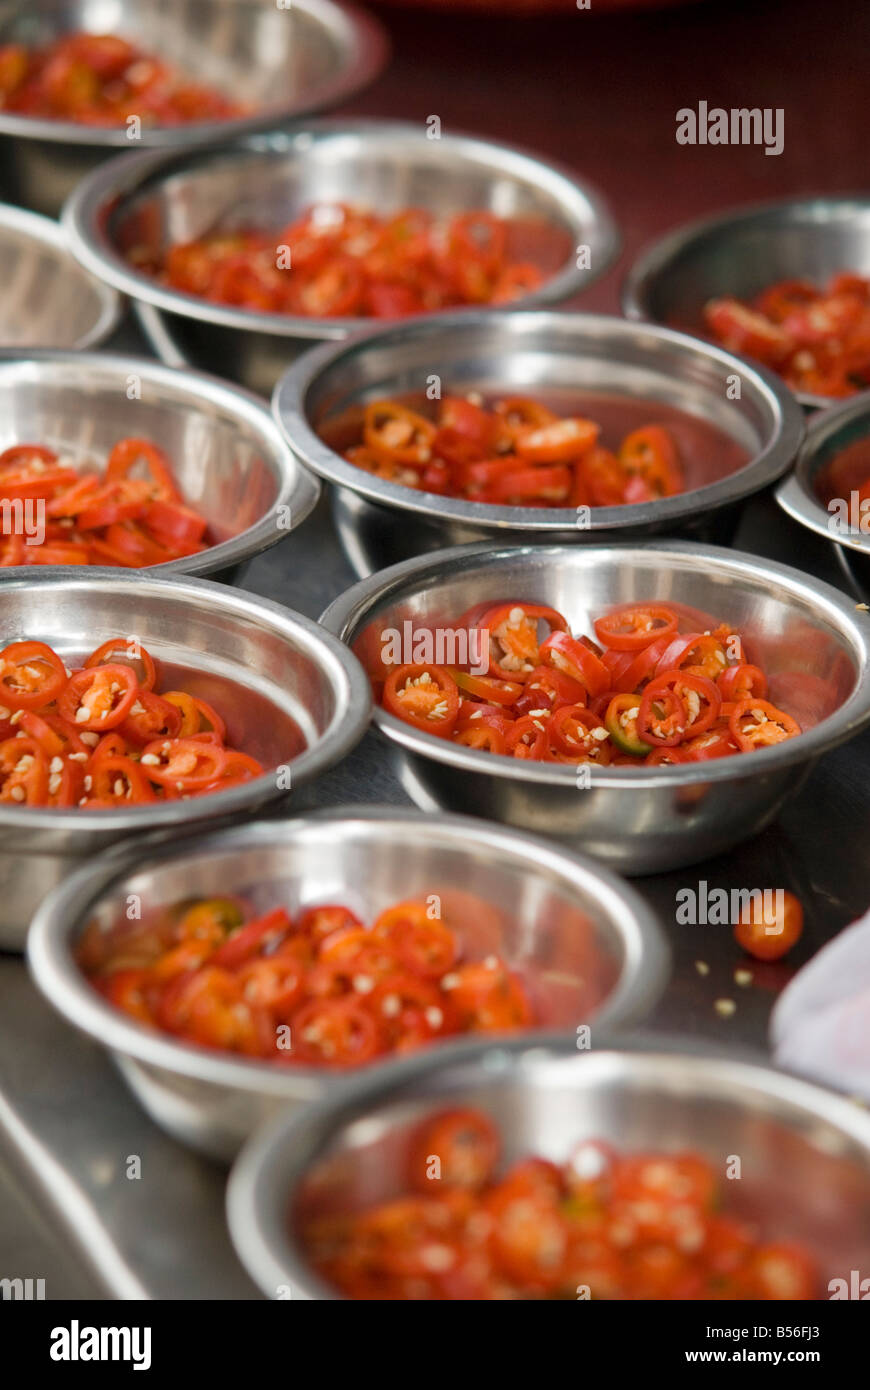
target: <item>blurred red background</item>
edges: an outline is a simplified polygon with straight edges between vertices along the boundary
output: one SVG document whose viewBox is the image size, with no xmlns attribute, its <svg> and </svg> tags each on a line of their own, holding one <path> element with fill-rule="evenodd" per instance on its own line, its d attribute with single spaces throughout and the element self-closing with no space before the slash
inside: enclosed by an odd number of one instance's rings
<svg viewBox="0 0 870 1390">
<path fill-rule="evenodd" d="M 429 0 L 405 0 L 378 9 L 393 39 L 394 60 L 378 82 L 343 110 L 420 122 L 437 113 L 445 130 L 477 133 L 549 158 L 593 182 L 608 198 L 623 235 L 620 261 L 575 304 L 587 309 L 618 312 L 620 282 L 641 246 L 682 222 L 736 205 L 813 192 L 850 192 L 867 189 L 866 56 L 870 49 L 870 4 L 862 0 L 703 0 L 674 7 L 608 10 L 604 0 L 592 0 L 592 9 L 579 12 L 574 5 L 511 15 L 510 0 L 476 0 L 487 12 L 462 10 L 458 0 L 435 0 L 450 8 L 429 9 Z M 758 106 L 784 109 L 785 146 L 781 156 L 767 156 L 759 146 L 686 146 L 675 143 L 676 112 L 704 100 L 711 106 Z"/>
</svg>

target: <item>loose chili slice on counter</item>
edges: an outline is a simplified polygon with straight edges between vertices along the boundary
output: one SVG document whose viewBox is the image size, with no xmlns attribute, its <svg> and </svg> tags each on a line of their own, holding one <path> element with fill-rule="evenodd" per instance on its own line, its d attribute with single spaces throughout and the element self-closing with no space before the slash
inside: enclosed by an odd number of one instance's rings
<svg viewBox="0 0 870 1390">
<path fill-rule="evenodd" d="M 790 890 L 766 890 L 766 891 L 744 909 L 735 927 L 735 937 L 739 945 L 749 954 L 762 961 L 780 960 L 799 940 L 803 930 L 804 912 L 799 899 Z"/>
</svg>

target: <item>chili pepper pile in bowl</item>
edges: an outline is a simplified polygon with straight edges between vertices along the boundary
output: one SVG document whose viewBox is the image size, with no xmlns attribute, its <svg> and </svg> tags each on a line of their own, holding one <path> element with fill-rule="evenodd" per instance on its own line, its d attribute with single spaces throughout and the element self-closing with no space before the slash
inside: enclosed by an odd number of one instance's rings
<svg viewBox="0 0 870 1390">
<path fill-rule="evenodd" d="M 298 1107 L 393 1059 L 456 1039 L 630 1023 L 644 1015 L 658 999 L 667 975 L 667 950 L 651 913 L 630 888 L 590 862 L 514 832 L 468 819 L 372 807 L 222 830 L 170 845 L 122 847 L 82 871 L 40 908 L 29 939 L 30 964 L 41 989 L 66 1018 L 110 1048 L 129 1083 L 150 1114 L 182 1141 L 218 1157 L 231 1157 L 259 1120 L 282 1105 Z M 141 916 L 132 922 L 126 904 L 141 903 Z"/>
<path fill-rule="evenodd" d="M 287 439 L 311 469 L 333 484 L 333 509 L 342 544 L 358 575 L 427 550 L 474 540 L 583 542 L 677 530 L 708 535 L 729 526 L 740 503 L 781 475 L 793 460 L 802 436 L 801 412 L 782 383 L 730 354 L 685 335 L 609 317 L 550 312 L 488 313 L 391 326 L 306 355 L 283 376 L 274 393 L 273 409 Z"/>
<path fill-rule="evenodd" d="M 320 622 L 354 650 L 369 673 L 376 699 L 375 723 L 394 755 L 402 783 L 417 804 L 432 811 L 457 808 L 580 846 L 628 875 L 662 871 L 709 857 L 758 832 L 800 785 L 817 758 L 870 724 L 868 617 L 838 591 L 771 561 L 689 541 L 602 546 L 460 547 L 405 562 L 359 583 L 328 607 Z"/>
<path fill-rule="evenodd" d="M 71 254 L 64 235 L 54 221 L 16 207 L 0 203 L 0 265 L 5 289 L 0 309 L 0 347 L 73 348 L 80 350 L 96 347 L 108 337 L 117 325 L 122 311 L 119 293 L 82 268 Z"/>
<path fill-rule="evenodd" d="M 164 359 L 222 371 L 267 395 L 292 358 L 317 340 L 343 340 L 375 319 L 438 315 L 451 308 L 555 303 L 570 297 L 603 273 L 616 251 L 617 231 L 599 194 L 572 175 L 534 157 L 485 140 L 396 122 L 327 120 L 188 152 L 130 154 L 103 167 L 81 183 L 65 206 L 64 221 L 75 255 L 94 273 L 131 296 L 154 349 Z"/>
<path fill-rule="evenodd" d="M 115 150 L 146 147 L 173 148 L 239 134 L 336 104 L 374 79 L 386 60 L 388 49 L 383 29 L 368 14 L 338 0 L 294 0 L 291 7 L 264 6 L 259 0 L 173 0 L 141 0 L 134 6 L 106 7 L 95 0 L 10 0 L 0 20 L 0 143 L 18 201 L 54 215 L 80 178 Z"/>
<path fill-rule="evenodd" d="M 285 538 L 309 516 L 319 497 L 319 484 L 295 458 L 260 400 L 242 389 L 193 371 L 182 373 L 148 360 L 111 354 L 9 351 L 0 354 L 0 504 L 5 509 L 0 537 L 0 567 L 42 565 L 111 565 L 129 569 L 155 566 L 162 576 L 189 574 L 234 578 L 244 562 Z"/>
<path fill-rule="evenodd" d="M 644 251 L 632 268 L 623 291 L 623 306 L 628 317 L 664 324 L 706 337 L 780 374 L 806 408 L 819 408 L 870 387 L 870 202 L 864 194 L 793 199 L 736 209 L 675 230 Z"/>
<path fill-rule="evenodd" d="M 798 1301 L 829 1298 L 852 1268 L 864 1268 L 870 1255 L 870 1121 L 858 1108 L 824 1090 L 746 1060 L 668 1039 L 609 1042 L 604 1035 L 585 1053 L 565 1038 L 453 1049 L 402 1063 L 300 1114 L 278 1118 L 248 1144 L 233 1170 L 228 1191 L 229 1228 L 239 1256 L 264 1293 L 315 1299 L 482 1300 L 529 1299 Z M 805 1202 L 809 1185 L 819 1200 Z"/>
<path fill-rule="evenodd" d="M 37 903 L 78 865 L 120 839 L 137 842 L 151 831 L 169 839 L 194 826 L 246 814 L 297 791 L 342 758 L 362 736 L 369 717 L 369 694 L 363 672 L 351 654 L 315 624 L 281 606 L 210 582 L 182 577 L 172 580 L 102 568 L 69 570 L 15 570 L 4 580 L 0 633 L 0 816 L 3 844 L 0 866 L 0 945 L 20 949 Z"/>
<path fill-rule="evenodd" d="M 837 557 L 854 588 L 866 599 L 870 593 L 870 428 L 870 391 L 832 406 L 814 416 L 793 471 L 779 485 L 776 496 L 781 508 L 797 522 L 834 543 Z"/>
</svg>

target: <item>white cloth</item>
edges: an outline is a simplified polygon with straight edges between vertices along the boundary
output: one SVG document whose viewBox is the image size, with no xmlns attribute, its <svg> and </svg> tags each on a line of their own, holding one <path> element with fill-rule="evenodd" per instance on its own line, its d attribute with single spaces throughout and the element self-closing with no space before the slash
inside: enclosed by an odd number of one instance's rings
<svg viewBox="0 0 870 1390">
<path fill-rule="evenodd" d="M 795 977 L 783 992 L 772 1011 L 769 1035 L 776 1063 L 787 1070 L 800 1073 L 846 1093 L 870 1100 L 870 912 L 825 945 Z"/>
</svg>

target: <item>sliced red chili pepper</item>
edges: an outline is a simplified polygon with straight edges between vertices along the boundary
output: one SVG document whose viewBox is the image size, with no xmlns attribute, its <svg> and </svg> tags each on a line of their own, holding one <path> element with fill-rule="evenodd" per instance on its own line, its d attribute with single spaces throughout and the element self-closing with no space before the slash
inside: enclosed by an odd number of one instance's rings
<svg viewBox="0 0 870 1390">
<path fill-rule="evenodd" d="M 382 1041 L 379 1025 L 371 1012 L 351 998 L 311 1000 L 292 1015 L 291 1028 L 294 1056 L 300 1061 L 331 1066 L 351 1066 L 367 1062 L 382 1049 Z"/>
<path fill-rule="evenodd" d="M 478 722 L 477 724 L 469 723 L 455 735 L 455 742 L 475 750 L 501 754 L 506 754 L 508 750 L 505 733 L 498 728 L 486 723 Z"/>
<path fill-rule="evenodd" d="M 653 689 L 654 681 L 646 688 L 641 697 L 636 724 L 638 735 L 646 742 L 655 746 L 668 747 L 681 743 L 686 737 L 687 715 L 685 706 L 673 686 L 666 684 L 658 690 Z"/>
<path fill-rule="evenodd" d="M 111 482 L 128 479 L 135 469 L 143 468 L 153 498 L 176 502 L 180 499 L 172 476 L 170 463 L 165 453 L 149 439 L 129 437 L 116 443 L 109 456 L 106 472 L 107 481 Z"/>
<path fill-rule="evenodd" d="M 441 667 L 416 663 L 401 666 L 391 673 L 384 686 L 383 701 L 386 710 L 420 730 L 442 737 L 450 737 L 456 724 L 459 708 L 459 691 L 448 671 Z"/>
<path fill-rule="evenodd" d="M 566 754 L 606 764 L 609 754 L 608 735 L 606 727 L 590 709 L 582 705 L 568 705 L 556 709 L 549 720 L 546 731 L 549 750 L 559 754 Z"/>
<path fill-rule="evenodd" d="M 106 664 L 97 667 L 80 669 L 70 677 L 57 700 L 58 712 L 78 728 L 89 731 L 102 732 L 115 728 L 126 719 L 135 700 L 139 688 L 135 672 L 128 665 Z"/>
<path fill-rule="evenodd" d="M 84 783 L 91 796 L 103 802 L 137 804 L 155 801 L 155 793 L 141 767 L 128 756 L 106 753 L 101 758 L 95 759 L 88 775 L 91 785 Z"/>
<path fill-rule="evenodd" d="M 765 699 L 768 693 L 768 683 L 765 675 L 758 667 L 747 663 L 743 663 L 728 668 L 722 671 L 718 680 L 719 689 L 723 700 L 737 702 L 753 696 Z"/>
<path fill-rule="evenodd" d="M 183 794 L 198 791 L 217 781 L 221 776 L 226 763 L 227 753 L 218 745 L 187 739 L 175 738 L 171 739 L 159 739 L 145 745 L 140 764 L 146 776 L 163 787 L 171 787 Z"/>
<path fill-rule="evenodd" d="M 747 752 L 776 745 L 801 733 L 800 726 L 793 718 L 767 701 L 753 696 L 738 702 L 729 717 L 729 727 L 736 742 L 741 749 Z"/>
<path fill-rule="evenodd" d="M 501 680 L 488 676 L 478 676 L 451 667 L 449 673 L 459 688 L 479 700 L 507 706 L 514 704 L 523 693 L 524 686 L 518 682 Z"/>
<path fill-rule="evenodd" d="M 546 731 L 550 716 L 527 715 L 513 722 L 505 737 L 506 752 L 513 757 L 524 759 L 543 760 L 547 751 Z"/>
<path fill-rule="evenodd" d="M 569 705 L 586 703 L 588 691 L 583 684 L 552 665 L 541 665 L 533 670 L 527 680 L 520 688 L 522 693 L 514 703 L 518 714 L 526 714 L 541 708 L 552 710 L 559 705 Z"/>
<path fill-rule="evenodd" d="M 516 452 L 523 459 L 535 464 L 563 463 L 574 460 L 594 446 L 600 433 L 600 427 L 589 419 L 570 417 L 541 425 L 534 425 L 518 431 L 515 437 Z"/>
<path fill-rule="evenodd" d="M 568 626 L 566 619 L 555 610 L 546 606 L 524 603 L 505 603 L 492 608 L 480 618 L 479 625 L 486 635 L 489 646 L 489 674 L 503 680 L 524 682 L 540 662 L 541 640 L 538 632 L 544 623 L 551 631 L 567 632 Z"/>
<path fill-rule="evenodd" d="M 673 495 L 682 490 L 682 477 L 676 447 L 669 432 L 659 425 L 647 425 L 630 433 L 622 442 L 618 455 L 620 463 L 634 476 L 640 479 L 648 490 L 649 496 L 653 498 Z"/>
<path fill-rule="evenodd" d="M 495 476 L 478 491 L 470 488 L 469 495 L 475 500 L 497 504 L 502 503 L 521 506 L 533 503 L 559 506 L 566 502 L 572 483 L 571 471 L 563 465 L 540 467 L 519 468 L 505 465 L 504 461 L 500 461 Z M 481 468 L 482 464 L 470 466 L 469 473 Z"/>
<path fill-rule="evenodd" d="M 31 737 L 20 738 L 16 736 L 0 742 L 0 802 L 14 803 L 30 806 L 44 806 L 48 798 L 49 760 L 39 742 Z"/>
<path fill-rule="evenodd" d="M 292 1011 L 304 996 L 304 966 L 300 960 L 286 955 L 276 955 L 272 958 L 252 960 L 241 968 L 238 977 L 245 1002 L 267 1010 L 276 1021 L 288 1021 Z"/>
<path fill-rule="evenodd" d="M 268 947 L 273 948 L 292 926 L 291 920 L 285 908 L 278 907 L 259 917 L 242 925 L 229 936 L 224 944 L 219 947 L 212 958 L 212 963 L 227 971 L 234 971 Z"/>
<path fill-rule="evenodd" d="M 638 733 L 637 722 L 639 714 L 639 696 L 634 693 L 617 693 L 609 703 L 605 718 L 605 725 L 615 746 L 623 752 L 638 757 L 644 756 L 652 751 L 651 745 L 645 742 Z"/>
<path fill-rule="evenodd" d="M 115 665 L 124 664 L 129 665 L 135 672 L 139 685 L 146 690 L 153 690 L 157 679 L 157 669 L 155 661 L 135 638 L 127 641 L 114 639 L 104 643 L 87 657 L 84 663 L 86 670 L 109 664 Z"/>
<path fill-rule="evenodd" d="M 140 689 L 128 715 L 118 728 L 122 736 L 140 747 L 158 738 L 172 738 L 181 736 L 182 716 L 178 708 L 172 703 L 148 690 Z"/>
<path fill-rule="evenodd" d="M 596 634 L 601 642 L 618 650 L 634 651 L 648 645 L 652 642 L 676 632 L 677 618 L 670 608 L 660 605 L 631 604 L 622 606 L 595 621 L 594 626 Z"/>
<path fill-rule="evenodd" d="M 394 943 L 402 963 L 416 975 L 440 977 L 450 969 L 458 957 L 459 947 L 454 933 L 440 920 L 430 918 L 426 904 L 413 901 L 396 905 L 380 915 L 373 927 L 373 934 Z"/>
<path fill-rule="evenodd" d="M 553 632 L 541 646 L 539 654 L 542 664 L 549 665 L 583 685 L 593 698 L 611 686 L 611 676 L 604 663 L 588 646 L 566 632 Z"/>
<path fill-rule="evenodd" d="M 404 465 L 418 468 L 431 460 L 436 430 L 434 424 L 422 416 L 396 402 L 385 401 L 371 404 L 366 408 L 363 437 L 366 445 L 380 455 L 386 455 Z"/>
<path fill-rule="evenodd" d="M 67 674 L 62 661 L 50 647 L 38 641 L 24 641 L 11 644 L 0 652 L 0 703 L 10 709 L 38 709 L 55 701 L 67 682 Z"/>
<path fill-rule="evenodd" d="M 718 687 L 705 677 L 682 670 L 674 670 L 660 674 L 645 689 L 653 701 L 668 688 L 675 690 L 685 708 L 687 733 L 699 734 L 710 728 L 718 716 L 722 698 Z"/>
</svg>

